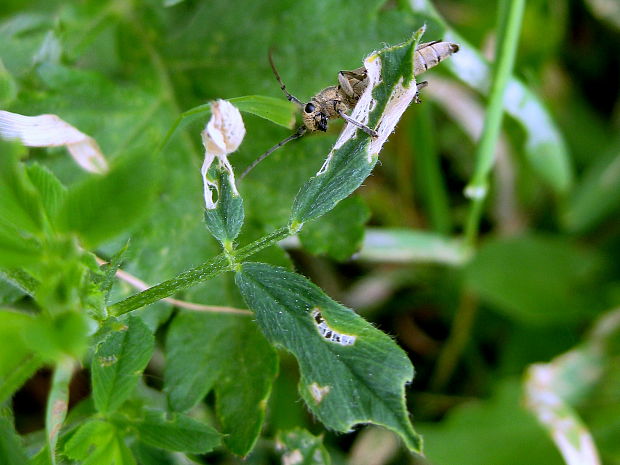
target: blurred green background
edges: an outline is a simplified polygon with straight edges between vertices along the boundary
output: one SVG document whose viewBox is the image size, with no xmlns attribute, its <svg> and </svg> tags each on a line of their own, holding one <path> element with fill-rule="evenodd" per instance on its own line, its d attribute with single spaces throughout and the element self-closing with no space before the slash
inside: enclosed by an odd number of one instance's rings
<svg viewBox="0 0 620 465">
<path fill-rule="evenodd" d="M 463 192 L 474 171 L 476 143 L 485 112 L 488 73 L 464 54 L 472 50 L 492 59 L 496 38 L 497 4 L 483 1 L 436 1 L 432 3 L 405 0 L 223 1 L 102 0 L 77 2 L 4 0 L 0 6 L 0 108 L 27 115 L 54 113 L 96 139 L 109 159 L 131 152 L 152 152 L 181 112 L 214 99 L 256 94 L 282 96 L 266 58 L 270 48 L 289 91 L 304 101 L 336 80 L 338 70 L 357 68 L 370 51 L 406 40 L 421 24 L 428 24 L 424 42 L 458 34 L 464 42 L 459 66 L 446 63 L 424 76 L 430 86 L 421 93 L 422 104 L 410 107 L 381 154 L 380 163 L 359 192 L 302 232 L 300 238 L 262 252 L 255 259 L 298 269 L 337 300 L 353 308 L 397 340 L 415 364 L 416 376 L 407 393 L 415 427 L 425 436 L 428 462 L 414 460 L 382 431 L 362 428 L 350 435 L 326 434 L 325 441 L 335 463 L 411 464 L 563 464 L 547 433 L 523 403 L 524 374 L 532 363 L 547 363 L 564 353 L 599 344 L 601 352 L 593 378 L 583 366 L 570 373 L 569 381 L 578 393 L 569 398 L 595 439 L 603 463 L 620 464 L 620 370 L 616 326 L 610 326 L 612 344 L 603 344 L 589 329 L 620 304 L 620 4 L 613 0 L 529 0 L 526 7 L 514 73 L 534 100 L 514 101 L 528 125 L 506 116 L 497 150 L 489 198 L 484 207 L 479 240 L 473 249 L 463 249 L 460 240 L 470 205 Z M 199 171 L 203 154 L 199 133 L 206 121 L 196 121 L 180 131 L 157 158 L 158 193 L 154 201 L 145 203 L 141 221 L 131 233 L 130 259 L 123 268 L 149 283 L 160 282 L 215 255 L 220 250 L 202 223 L 202 189 Z M 308 136 L 275 152 L 239 184 L 246 206 L 246 223 L 239 241 L 243 245 L 285 224 L 298 187 L 319 169 L 342 125 L 335 121 L 327 134 Z M 271 439 L 277 430 L 301 425 L 318 434 L 323 429 L 308 415 L 296 391 L 297 374 L 294 361 L 284 356 L 270 405 L 265 436 Z M 237 172 L 292 131 L 244 113 L 247 137 L 231 160 Z M 16 426 L 25 435 L 42 427 L 48 373 L 41 371 L 14 398 Z M 205 304 L 244 307 L 230 277 L 224 276 L 184 292 L 182 299 Z M 62 149 L 30 150 L 30 158 L 47 166 L 68 185 L 85 178 Z M 172 308 L 161 303 L 143 310 L 144 319 L 163 337 Z M 17 305 L 24 295 L 0 281 L 0 303 Z M 269 441 L 261 442 L 246 463 L 271 463 Z M 97 254 L 107 257 L 127 241 L 128 234 L 98 247 Z M 87 374 L 74 381 L 72 403 L 88 394 Z M 233 463 L 236 459 L 213 453 L 202 463 Z M 155 387 L 162 382 L 156 363 L 147 381 Z M 114 289 L 117 298 L 134 292 L 124 285 Z"/>
</svg>

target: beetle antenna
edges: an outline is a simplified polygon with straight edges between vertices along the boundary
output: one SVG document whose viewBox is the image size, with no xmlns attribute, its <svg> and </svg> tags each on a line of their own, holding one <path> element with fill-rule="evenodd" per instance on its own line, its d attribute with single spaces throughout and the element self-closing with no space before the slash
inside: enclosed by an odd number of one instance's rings
<svg viewBox="0 0 620 465">
<path fill-rule="evenodd" d="M 239 179 L 243 179 L 249 172 L 272 153 L 279 148 L 291 141 L 297 139 L 301 137 L 305 134 L 307 130 L 305 126 L 301 126 L 297 131 L 269 149 L 261 155 L 249 165 L 241 175 Z"/>
<path fill-rule="evenodd" d="M 281 87 L 281 89 L 284 93 L 289 101 L 294 102 L 302 107 L 304 105 L 301 101 L 289 93 L 286 89 L 286 87 L 281 78 L 275 66 L 272 55 L 272 49 L 269 49 L 268 55 L 270 64 L 273 72 L 277 80 Z"/>
</svg>

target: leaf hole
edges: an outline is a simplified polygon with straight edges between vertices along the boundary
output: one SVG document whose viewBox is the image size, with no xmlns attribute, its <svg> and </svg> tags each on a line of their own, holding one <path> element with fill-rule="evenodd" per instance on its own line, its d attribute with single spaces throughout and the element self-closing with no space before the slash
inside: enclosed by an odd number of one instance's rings
<svg viewBox="0 0 620 465">
<path fill-rule="evenodd" d="M 316 306 L 311 313 L 316 327 L 322 337 L 330 342 L 345 346 L 354 345 L 357 336 L 340 333 L 329 326 L 318 308 Z"/>
<path fill-rule="evenodd" d="M 330 391 L 330 386 L 328 385 L 324 386 L 320 386 L 318 383 L 314 382 L 308 386 L 311 395 L 318 405 Z"/>
</svg>

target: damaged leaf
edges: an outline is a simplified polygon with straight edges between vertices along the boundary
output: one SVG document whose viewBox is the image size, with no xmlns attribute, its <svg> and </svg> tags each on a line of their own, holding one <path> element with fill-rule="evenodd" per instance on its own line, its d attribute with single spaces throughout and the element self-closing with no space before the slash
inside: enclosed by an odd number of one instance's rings
<svg viewBox="0 0 620 465">
<path fill-rule="evenodd" d="M 379 153 L 383 145 L 394 130 L 401 116 L 416 96 L 417 90 L 413 67 L 415 50 L 424 31 L 422 27 L 405 43 L 373 53 L 363 61 L 368 77 L 368 84 L 351 114 L 351 119 L 363 123 L 376 130 L 378 136 L 373 138 L 350 123 L 343 130 L 320 170 L 303 186 L 295 199 L 290 220 L 291 225 L 295 228 L 307 221 L 323 215 L 358 188 L 370 173 L 377 161 Z"/>
<path fill-rule="evenodd" d="M 322 436 L 315 436 L 300 427 L 289 431 L 280 431 L 276 438 L 276 447 L 282 455 L 282 463 L 288 465 L 331 465 L 331 459 L 322 441 Z"/>
<path fill-rule="evenodd" d="M 372 423 L 384 426 L 399 434 L 411 451 L 420 451 L 422 441 L 411 425 L 405 403 L 404 386 L 413 379 L 414 369 L 406 355 L 389 336 L 376 329 L 353 311 L 332 300 L 319 288 L 302 276 L 277 267 L 259 263 L 245 263 L 236 276 L 236 282 L 249 307 L 256 313 L 257 323 L 270 341 L 287 349 L 297 358 L 301 373 L 299 391 L 311 411 L 329 428 L 342 432 L 350 431 L 357 423 Z"/>
</svg>

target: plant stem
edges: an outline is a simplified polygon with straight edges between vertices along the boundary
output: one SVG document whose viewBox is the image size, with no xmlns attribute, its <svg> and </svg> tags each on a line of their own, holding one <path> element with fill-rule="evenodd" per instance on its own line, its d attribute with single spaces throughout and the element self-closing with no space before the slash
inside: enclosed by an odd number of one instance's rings
<svg viewBox="0 0 620 465">
<path fill-rule="evenodd" d="M 156 302 L 162 299 L 194 285 L 212 278 L 221 273 L 231 269 L 231 265 L 224 254 L 219 254 L 210 260 L 195 268 L 183 272 L 171 279 L 163 282 L 148 289 L 125 299 L 112 305 L 109 309 L 109 315 L 118 316 L 128 312 Z"/>
<path fill-rule="evenodd" d="M 112 305 L 109 309 L 110 315 L 118 316 L 153 303 L 199 283 L 210 279 L 224 272 L 235 270 L 236 266 L 249 257 L 261 250 L 277 242 L 291 234 L 288 227 L 284 227 L 236 251 L 228 256 L 222 253 L 205 263 L 195 268 L 183 272 L 171 279 L 161 283 Z"/>
<path fill-rule="evenodd" d="M 476 165 L 474 175 L 465 190 L 465 195 L 472 199 L 472 203 L 466 225 L 465 236 L 467 244 L 471 246 L 476 242 L 483 203 L 488 193 L 489 175 L 495 160 L 495 148 L 499 135 L 503 114 L 503 105 L 506 88 L 512 74 L 525 4 L 525 0 L 501 0 L 498 17 L 498 38 L 489 100 L 485 118 L 482 136 L 476 152 Z"/>
<path fill-rule="evenodd" d="M 235 251 L 233 255 L 237 263 L 240 263 L 254 254 L 263 249 L 278 242 L 283 239 L 291 235 L 291 231 L 287 226 L 276 230 L 268 235 L 261 238 L 254 242 Z"/>
<path fill-rule="evenodd" d="M 439 355 L 435 371 L 431 381 L 431 388 L 435 391 L 440 391 L 449 380 L 467 343 L 470 338 L 470 334 L 478 307 L 477 300 L 471 295 L 464 291 L 452 325 L 451 332 L 447 340 L 443 346 Z"/>
<path fill-rule="evenodd" d="M 49 394 L 46 411 L 46 429 L 48 446 L 50 458 L 50 462 L 54 465 L 56 464 L 56 455 L 55 451 L 57 442 L 61 428 L 67 414 L 69 398 L 69 385 L 75 366 L 74 360 L 70 358 L 66 358 L 59 361 L 56 365 Z"/>
</svg>

